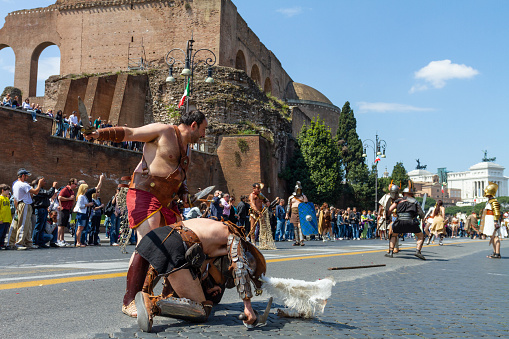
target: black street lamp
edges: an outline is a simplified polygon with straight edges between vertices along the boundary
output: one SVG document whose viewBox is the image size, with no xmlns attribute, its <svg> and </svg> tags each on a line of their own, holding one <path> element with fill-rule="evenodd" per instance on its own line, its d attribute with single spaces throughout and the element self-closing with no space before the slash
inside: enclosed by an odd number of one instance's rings
<svg viewBox="0 0 509 339">
<path fill-rule="evenodd" d="M 194 75 L 195 67 L 202 63 L 204 66 L 208 66 L 208 76 L 203 80 L 207 83 L 212 83 L 215 81 L 212 77 L 212 66 L 214 66 L 216 62 L 216 55 L 209 49 L 199 49 L 193 52 L 193 43 L 195 42 L 192 37 L 187 43 L 186 51 L 179 48 L 175 48 L 169 51 L 164 59 L 169 68 L 169 74 L 166 79 L 166 83 L 172 83 L 176 81 L 173 75 L 174 64 L 179 63 L 185 66 L 181 73 L 181 75 L 185 77 L 186 90 L 187 94 L 185 101 L 187 113 L 189 110 L 189 97 L 193 91 Z M 172 56 L 173 52 L 178 51 L 184 54 L 185 58 L 184 60 L 178 59 Z M 206 52 L 210 53 L 209 57 L 202 59 L 197 59 L 196 56 L 200 52 Z"/>
<path fill-rule="evenodd" d="M 377 133 L 376 136 L 375 141 L 368 139 L 364 140 L 363 143 L 364 153 L 363 151 L 362 157 L 367 158 L 367 148 L 373 148 L 373 156 L 375 168 L 375 207 L 374 211 L 378 211 L 378 197 L 377 193 L 378 187 L 378 171 L 377 167 L 380 160 L 380 158 L 386 158 L 385 152 L 386 148 L 386 144 L 385 140 L 380 140 Z"/>
</svg>

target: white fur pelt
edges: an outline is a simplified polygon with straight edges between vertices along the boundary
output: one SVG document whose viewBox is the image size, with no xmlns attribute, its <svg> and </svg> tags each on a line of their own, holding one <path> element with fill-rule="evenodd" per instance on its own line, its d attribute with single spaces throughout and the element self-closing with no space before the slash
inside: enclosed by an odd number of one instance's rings
<svg viewBox="0 0 509 339">
<path fill-rule="evenodd" d="M 331 295 L 332 286 L 335 286 L 335 281 L 331 278 L 320 279 L 313 282 L 292 279 L 280 278 L 275 278 L 262 276 L 261 280 L 263 281 L 262 289 L 277 299 L 282 299 L 284 304 L 289 309 L 285 310 L 279 310 L 280 315 L 288 317 L 295 317 L 312 318 L 318 313 L 323 313 L 327 300 Z"/>
</svg>

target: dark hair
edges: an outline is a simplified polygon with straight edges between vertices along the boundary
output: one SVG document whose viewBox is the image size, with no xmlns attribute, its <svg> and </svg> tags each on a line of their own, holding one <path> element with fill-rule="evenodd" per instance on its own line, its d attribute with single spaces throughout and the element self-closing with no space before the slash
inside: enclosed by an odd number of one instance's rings
<svg viewBox="0 0 509 339">
<path fill-rule="evenodd" d="M 78 179 L 72 178 L 70 178 L 68 183 L 69 185 L 76 184 L 77 180 Z"/>
<path fill-rule="evenodd" d="M 206 116 L 201 112 L 197 110 L 193 110 L 187 113 L 183 113 L 180 118 L 180 124 L 184 124 L 188 126 L 189 126 L 194 122 L 196 122 L 199 127 L 206 118 Z"/>
<path fill-rule="evenodd" d="M 0 186 L 0 190 L 2 191 L 6 191 L 11 189 L 10 188 L 7 184 L 1 184 Z"/>
<path fill-rule="evenodd" d="M 58 114 L 62 114 L 63 113 L 62 110 L 58 110 L 57 113 Z"/>
<path fill-rule="evenodd" d="M 258 183 L 253 183 L 252 187 L 253 185 L 253 189 L 254 188 L 258 186 L 259 188 L 260 184 Z"/>
<path fill-rule="evenodd" d="M 440 212 L 440 208 L 443 204 L 442 200 L 438 200 L 436 204 L 436 206 L 433 212 L 433 217 L 438 216 Z"/>
</svg>

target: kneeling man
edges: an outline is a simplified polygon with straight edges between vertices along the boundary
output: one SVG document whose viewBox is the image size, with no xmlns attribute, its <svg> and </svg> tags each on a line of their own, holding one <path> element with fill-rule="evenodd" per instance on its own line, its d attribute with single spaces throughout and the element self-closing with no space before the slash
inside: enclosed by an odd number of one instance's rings
<svg viewBox="0 0 509 339">
<path fill-rule="evenodd" d="M 264 257 L 253 245 L 246 241 L 242 229 L 230 222 L 222 222 L 209 219 L 197 218 L 158 228 L 148 233 L 139 243 L 136 249 L 142 270 L 139 274 L 148 274 L 143 291 L 137 293 L 135 300 L 138 312 L 137 317 L 140 328 L 148 333 L 152 328 L 153 316 L 158 315 L 198 322 L 206 321 L 211 311 L 213 302 L 206 297 L 201 279 L 208 274 L 207 269 L 216 258 L 227 256 L 228 260 L 226 270 L 232 278 L 240 297 L 244 303 L 244 322 L 247 326 L 257 323 L 257 316 L 251 306 L 252 291 L 251 282 L 255 287 L 255 291 L 257 295 L 261 293 L 261 284 L 259 277 L 266 272 L 266 263 Z M 153 282 L 159 275 L 167 275 L 173 293 L 169 295 L 152 296 Z M 219 291 L 217 285 L 207 291 L 213 295 Z M 218 280 L 214 277 L 217 284 L 221 284 Z"/>
</svg>

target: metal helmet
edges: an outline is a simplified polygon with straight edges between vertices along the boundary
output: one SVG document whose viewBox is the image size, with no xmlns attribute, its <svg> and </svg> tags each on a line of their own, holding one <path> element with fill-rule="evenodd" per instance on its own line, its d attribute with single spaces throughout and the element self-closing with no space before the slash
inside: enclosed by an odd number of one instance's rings
<svg viewBox="0 0 509 339">
<path fill-rule="evenodd" d="M 496 183 L 490 182 L 489 181 L 489 185 L 485 188 L 484 193 L 484 195 L 485 197 L 490 196 L 495 196 L 498 189 L 498 185 Z"/>
<path fill-rule="evenodd" d="M 297 195 L 301 195 L 302 193 L 302 186 L 300 181 L 297 181 L 294 189 L 294 193 Z"/>
<path fill-rule="evenodd" d="M 399 186 L 395 185 L 396 184 L 391 184 L 389 187 L 389 193 L 391 198 L 393 199 L 397 199 L 399 195 Z"/>
<path fill-rule="evenodd" d="M 408 180 L 408 185 L 403 191 L 403 193 L 413 194 L 412 195 L 415 193 L 415 188 L 413 182 L 410 180 Z"/>
</svg>

